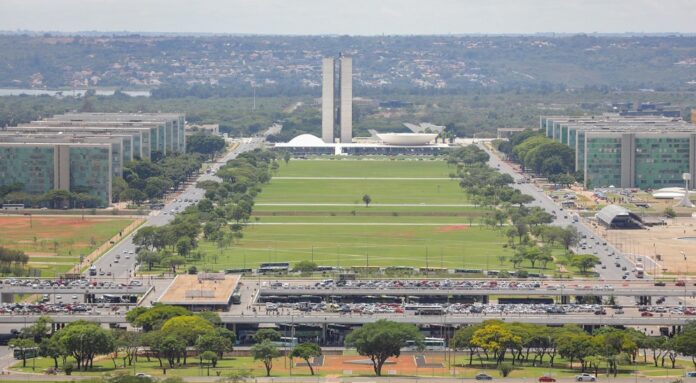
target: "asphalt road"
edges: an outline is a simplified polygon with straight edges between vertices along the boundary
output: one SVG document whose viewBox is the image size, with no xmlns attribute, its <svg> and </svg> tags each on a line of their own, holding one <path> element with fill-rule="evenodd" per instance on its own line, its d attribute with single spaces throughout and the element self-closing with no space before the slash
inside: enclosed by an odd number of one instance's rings
<svg viewBox="0 0 696 383">
<path fill-rule="evenodd" d="M 196 182 L 217 179 L 214 175 L 221 166 L 241 153 L 255 149 L 261 146 L 265 139 L 261 136 L 245 139 L 233 150 L 210 166 L 210 174 L 203 174 L 190 184 L 179 194 L 175 200 L 168 203 L 157 214 L 149 215 L 141 227 L 152 226 L 162 226 L 172 221 L 176 213 L 180 212 L 190 205 L 204 197 L 205 191 L 196 187 Z M 131 240 L 137 231 L 134 231 L 97 260 L 94 264 L 100 273 L 97 278 L 92 277 L 91 279 L 104 279 L 109 280 L 117 278 L 128 278 L 134 274 L 136 260 L 135 251 L 136 247 Z M 111 272 L 111 277 L 105 274 Z M 87 270 L 84 275 L 89 275 Z"/>
<path fill-rule="evenodd" d="M 549 213 L 557 215 L 557 219 L 551 224 L 564 227 L 570 225 L 575 227 L 581 235 L 585 235 L 588 242 L 592 244 L 593 248 L 587 251 L 598 256 L 606 267 L 604 270 L 600 265 L 595 268 L 602 280 L 621 280 L 627 270 L 629 273 L 626 279 L 637 279 L 630 271 L 635 267 L 623 253 L 609 244 L 605 246 L 601 244 L 604 240 L 596 235 L 584 221 L 574 222 L 572 218 L 575 213 L 564 210 L 557 204 L 539 188 L 535 185 L 531 183 L 520 183 L 512 186 L 526 194 L 533 196 L 536 200 L 527 205 L 540 207 Z M 477 145 L 490 154 L 489 165 L 504 173 L 511 175 L 515 181 L 523 181 L 525 176 L 518 173 L 510 166 L 482 144 Z M 626 271 L 621 269 L 626 266 Z M 645 279 L 650 279 L 647 275 Z M 618 262 L 619 266 L 614 265 Z M 600 244 L 596 244 L 599 240 Z"/>
</svg>

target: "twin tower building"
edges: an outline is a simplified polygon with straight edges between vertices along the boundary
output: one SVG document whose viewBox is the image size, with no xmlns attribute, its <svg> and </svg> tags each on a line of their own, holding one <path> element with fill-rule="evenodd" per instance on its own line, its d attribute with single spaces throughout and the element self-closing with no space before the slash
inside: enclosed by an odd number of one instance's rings
<svg viewBox="0 0 696 383">
<path fill-rule="evenodd" d="M 335 143 L 336 124 L 339 127 L 341 143 L 352 143 L 352 58 L 340 55 L 337 59 L 330 57 L 322 59 L 322 140 L 327 143 Z"/>
</svg>

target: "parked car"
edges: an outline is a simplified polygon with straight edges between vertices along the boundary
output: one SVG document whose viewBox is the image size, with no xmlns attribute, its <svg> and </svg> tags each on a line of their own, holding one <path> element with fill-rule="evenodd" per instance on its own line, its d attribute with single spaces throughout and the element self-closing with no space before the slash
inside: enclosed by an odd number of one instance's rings
<svg viewBox="0 0 696 383">
<path fill-rule="evenodd" d="M 594 382 L 598 379 L 595 376 L 587 373 L 583 373 L 575 376 L 575 381 L 581 382 L 585 381 Z"/>
</svg>

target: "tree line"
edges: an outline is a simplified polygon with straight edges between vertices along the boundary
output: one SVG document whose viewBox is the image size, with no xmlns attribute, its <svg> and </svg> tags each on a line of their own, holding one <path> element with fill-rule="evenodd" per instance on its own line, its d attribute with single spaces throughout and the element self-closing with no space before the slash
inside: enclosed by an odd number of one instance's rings
<svg viewBox="0 0 696 383">
<path fill-rule="evenodd" d="M 270 181 L 272 169 L 278 169 L 275 154 L 268 151 L 256 150 L 242 154 L 230 161 L 217 172 L 220 181 L 201 181 L 196 185 L 206 190 L 205 197 L 176 216 L 171 223 L 158 227 L 145 227 L 137 232 L 132 241 L 138 246 L 138 260 L 150 270 L 156 265 L 167 267 L 174 273 L 180 265 L 202 258 L 201 252 L 196 251 L 201 233 L 203 239 L 216 243 L 221 252 L 243 237 L 242 231 L 251 214 L 255 198 L 261 189 L 261 185 Z"/>
<path fill-rule="evenodd" d="M 493 320 L 476 325 L 460 328 L 450 340 L 450 347 L 455 350 L 468 352 L 469 356 L 468 366 L 473 366 L 475 356 L 482 367 L 487 363 L 494 363 L 497 367 L 508 361 L 513 365 L 538 367 L 542 366 L 555 367 L 556 358 L 560 356 L 566 360 L 572 368 L 577 361 L 582 372 L 590 370 L 597 374 L 601 368 L 609 374 L 617 375 L 621 365 L 636 365 L 642 351 L 643 363 L 648 363 L 648 354 L 652 357 L 655 368 L 660 364 L 664 367 L 666 357 L 671 361 L 671 368 L 675 368 L 677 357 L 681 355 L 690 357 L 696 369 L 696 321 L 691 321 L 684 326 L 681 332 L 673 337 L 659 336 L 650 336 L 631 328 L 602 327 L 590 333 L 575 325 L 567 325 L 560 327 L 520 323 L 510 323 Z"/>
</svg>

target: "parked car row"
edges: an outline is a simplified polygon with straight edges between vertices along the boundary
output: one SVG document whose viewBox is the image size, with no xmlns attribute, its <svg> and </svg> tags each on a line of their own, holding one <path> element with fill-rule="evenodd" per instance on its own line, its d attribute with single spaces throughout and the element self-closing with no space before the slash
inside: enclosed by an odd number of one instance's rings
<svg viewBox="0 0 696 383">
<path fill-rule="evenodd" d="M 345 289 L 429 289 L 456 290 L 489 289 L 512 289 L 533 290 L 541 287 L 541 283 L 536 281 L 504 281 L 446 280 L 359 280 L 355 281 L 347 280 L 336 281 L 332 280 L 325 280 L 323 281 L 304 285 L 274 282 L 267 285 L 274 289 L 298 289 L 303 290 L 340 288 Z"/>
</svg>

